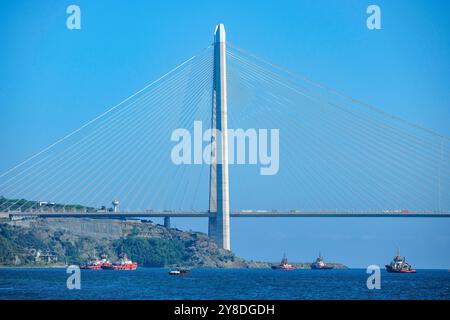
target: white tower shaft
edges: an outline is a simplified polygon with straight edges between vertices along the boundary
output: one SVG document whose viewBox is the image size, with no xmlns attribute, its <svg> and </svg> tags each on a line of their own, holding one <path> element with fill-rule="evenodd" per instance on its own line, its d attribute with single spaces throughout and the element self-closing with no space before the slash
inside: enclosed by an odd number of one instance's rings
<svg viewBox="0 0 450 320">
<path fill-rule="evenodd" d="M 217 244 L 224 249 L 230 250 L 230 232 L 229 209 L 229 192 L 228 169 L 228 139 L 227 132 L 228 128 L 227 123 L 227 85 L 226 62 L 226 43 L 225 30 L 223 24 L 219 24 L 216 28 L 215 32 L 214 49 L 213 103 L 212 110 L 212 128 L 218 130 L 216 135 L 213 133 L 212 144 L 212 158 L 210 182 L 209 227 L 209 235 L 214 238 Z"/>
</svg>

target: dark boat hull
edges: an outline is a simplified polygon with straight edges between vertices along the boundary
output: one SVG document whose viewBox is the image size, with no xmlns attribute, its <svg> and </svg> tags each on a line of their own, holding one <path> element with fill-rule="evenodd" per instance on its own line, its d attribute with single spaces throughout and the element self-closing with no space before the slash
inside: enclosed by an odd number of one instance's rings
<svg viewBox="0 0 450 320">
<path fill-rule="evenodd" d="M 179 271 L 172 271 L 174 270 L 170 271 L 169 270 L 168 274 L 174 276 L 182 276 L 190 274 L 190 271 L 183 270 Z"/>
<path fill-rule="evenodd" d="M 335 269 L 331 266 L 325 266 L 321 267 L 317 266 L 311 266 L 311 269 L 316 270 L 328 270 Z"/>
<path fill-rule="evenodd" d="M 388 265 L 384 266 L 386 267 L 386 271 L 389 273 L 416 273 L 416 269 L 404 269 L 398 270 L 391 268 L 392 267 Z"/>
</svg>

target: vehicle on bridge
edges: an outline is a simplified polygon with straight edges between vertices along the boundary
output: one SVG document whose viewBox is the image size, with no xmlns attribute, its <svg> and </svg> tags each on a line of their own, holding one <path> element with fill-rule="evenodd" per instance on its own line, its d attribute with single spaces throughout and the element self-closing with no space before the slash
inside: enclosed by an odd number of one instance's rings
<svg viewBox="0 0 450 320">
<path fill-rule="evenodd" d="M 107 213 L 109 210 L 105 207 L 107 206 L 101 206 L 101 208 L 96 210 L 97 213 Z"/>
<path fill-rule="evenodd" d="M 39 203 L 39 207 L 51 206 L 55 206 L 55 202 L 41 201 Z"/>
</svg>

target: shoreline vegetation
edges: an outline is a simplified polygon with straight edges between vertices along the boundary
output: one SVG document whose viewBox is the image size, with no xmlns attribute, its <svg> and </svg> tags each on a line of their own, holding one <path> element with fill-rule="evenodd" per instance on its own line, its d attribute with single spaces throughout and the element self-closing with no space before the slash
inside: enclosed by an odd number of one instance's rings
<svg viewBox="0 0 450 320">
<path fill-rule="evenodd" d="M 0 265 L 0 269 L 66 269 L 70 265 L 58 264 L 46 264 L 38 265 L 31 264 L 27 265 Z M 242 268 L 251 269 L 271 269 L 271 265 L 277 265 L 277 262 L 259 262 L 258 266 L 242 267 L 229 267 L 225 269 L 244 269 Z M 337 265 L 332 269 L 338 270 L 342 270 L 351 269 L 356 270 L 358 269 L 365 270 L 365 268 L 350 268 L 342 264 L 338 263 L 330 263 L 333 265 Z M 309 267 L 306 267 L 306 265 L 310 265 L 310 263 L 303 263 L 299 262 L 297 263 L 293 262 L 295 263 L 290 263 L 294 266 L 299 265 L 304 265 L 304 267 L 295 267 L 294 271 L 295 270 L 313 270 Z M 147 268 L 162 269 L 160 268 L 169 269 L 178 268 L 181 266 L 163 266 L 159 267 L 141 266 L 138 267 L 142 268 Z M 189 269 L 204 269 L 221 268 L 219 267 L 202 267 L 190 266 Z M 448 270 L 446 269 L 429 269 L 432 270 Z"/>
<path fill-rule="evenodd" d="M 106 254 L 110 261 L 115 261 L 121 253 L 126 253 L 128 257 L 142 267 L 158 267 L 221 268 L 270 268 L 280 262 L 261 262 L 243 259 L 235 256 L 233 252 L 220 248 L 205 234 L 200 232 L 184 231 L 174 228 L 167 228 L 147 220 L 120 220 L 116 219 L 100 220 L 85 218 L 35 218 L 33 219 L 13 220 L 0 219 L 0 267 L 51 268 L 63 268 L 68 265 L 79 265 Z M 310 269 L 310 263 L 290 263 L 299 269 Z M 348 269 L 345 265 L 337 263 L 329 263 L 337 269 Z"/>
<path fill-rule="evenodd" d="M 9 210 L 12 211 L 20 210 L 21 211 L 26 211 L 30 209 L 37 209 L 39 208 L 52 209 L 56 211 L 64 209 L 68 211 L 75 210 L 79 211 L 84 210 L 88 212 L 94 212 L 101 209 L 105 210 L 112 211 L 112 208 L 107 209 L 106 207 L 99 208 L 89 207 L 78 204 L 70 204 L 50 203 L 46 202 L 44 203 L 37 201 L 33 200 L 21 199 L 10 199 L 0 196 L 0 212 L 4 212 Z"/>
<path fill-rule="evenodd" d="M 66 269 L 70 265 L 54 265 L 50 264 L 36 265 L 31 264 L 29 265 L 0 265 L 0 269 Z M 278 263 L 272 262 L 260 262 L 262 266 L 256 267 L 249 267 L 245 269 L 271 269 L 271 265 L 275 265 Z M 365 268 L 350 268 L 342 264 L 336 264 L 343 267 L 335 267 L 334 270 L 342 270 L 351 269 L 355 270 L 358 269 L 365 270 Z M 171 269 L 181 267 L 179 266 L 165 266 L 159 267 L 139 266 L 142 268 L 149 268 L 160 269 L 162 268 L 167 269 Z M 193 266 L 188 269 L 205 269 L 218 268 L 216 267 L 197 267 Z M 295 267 L 294 271 L 295 270 L 313 270 L 309 267 Z M 292 265 L 301 264 L 306 265 L 311 263 L 292 263 Z M 241 267 L 237 267 L 235 268 L 231 267 L 225 269 L 244 269 Z M 429 269 L 432 270 L 447 270 L 445 269 Z M 334 262 L 330 264 L 335 264 Z"/>
</svg>

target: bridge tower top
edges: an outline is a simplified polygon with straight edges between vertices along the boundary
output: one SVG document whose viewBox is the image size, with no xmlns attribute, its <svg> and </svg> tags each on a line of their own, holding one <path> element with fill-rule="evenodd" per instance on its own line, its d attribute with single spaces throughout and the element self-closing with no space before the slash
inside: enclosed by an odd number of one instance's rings
<svg viewBox="0 0 450 320">
<path fill-rule="evenodd" d="M 225 29 L 223 24 L 218 24 L 215 29 L 215 43 L 225 43 L 226 41 L 226 36 Z"/>
</svg>

